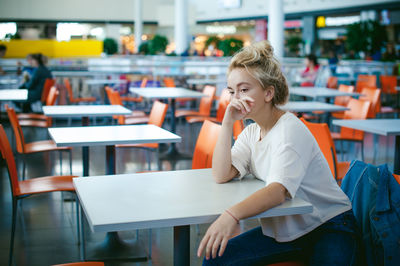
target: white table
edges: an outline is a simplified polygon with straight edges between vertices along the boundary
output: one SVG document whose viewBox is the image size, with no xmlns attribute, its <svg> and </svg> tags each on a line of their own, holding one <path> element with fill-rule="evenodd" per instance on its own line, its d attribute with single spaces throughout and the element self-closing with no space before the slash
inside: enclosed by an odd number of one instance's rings
<svg viewBox="0 0 400 266">
<path fill-rule="evenodd" d="M 215 84 L 225 84 L 227 83 L 227 79 L 187 79 L 187 81 L 186 82 L 191 85 L 198 85 Z"/>
<path fill-rule="evenodd" d="M 149 228 L 174 227 L 174 265 L 190 265 L 190 224 L 212 223 L 224 210 L 241 201 L 253 193 L 265 186 L 264 182 L 253 178 L 246 178 L 242 181 L 236 180 L 223 184 L 216 184 L 212 177 L 211 169 L 170 171 L 109 176 L 102 176 L 83 178 L 75 178 L 73 182 L 78 196 L 92 231 L 97 232 L 119 231 Z M 284 203 L 257 216 L 258 217 L 268 217 L 311 213 L 313 209 L 312 205 L 298 198 L 295 198 Z"/>
<path fill-rule="evenodd" d="M 28 90 L 26 89 L 2 89 L 4 90 L 0 90 L 0 101 L 26 101 L 28 97 Z"/>
<path fill-rule="evenodd" d="M 400 174 L 400 119 L 368 119 L 364 120 L 332 120 L 332 124 L 345 127 L 364 131 L 380 135 L 388 136 L 391 135 L 397 136 L 395 138 L 395 147 L 394 170 L 394 174 Z"/>
<path fill-rule="evenodd" d="M 116 170 L 115 163 L 115 144 L 122 144 L 157 143 L 172 143 L 181 141 L 181 137 L 154 125 L 118 125 L 116 126 L 93 126 L 53 128 L 48 129 L 51 137 L 58 147 L 71 146 L 77 147 L 78 146 L 85 147 L 87 152 L 83 154 L 83 168 L 84 176 L 89 176 L 89 146 L 106 146 L 106 175 L 114 175 Z M 119 255 L 126 258 L 123 247 L 127 245 L 118 237 L 117 232 L 109 232 L 106 237 L 106 240 L 99 249 L 93 253 L 99 256 L 105 256 L 101 259 L 108 259 L 108 254 Z M 103 195 L 103 197 L 108 198 L 109 195 Z M 112 252 L 111 247 L 115 248 Z"/>
<path fill-rule="evenodd" d="M 125 84 L 129 81 L 126 80 L 114 79 L 95 79 L 91 80 L 85 80 L 85 83 L 88 85 L 100 85 L 117 84 Z"/>
<path fill-rule="evenodd" d="M 147 87 L 145 88 L 130 88 L 131 92 L 148 99 L 170 99 L 171 117 L 171 132 L 176 134 L 176 120 L 175 116 L 176 106 L 176 98 L 201 98 L 207 96 L 202 93 L 196 91 L 190 90 L 183 88 L 157 87 Z M 175 144 L 171 144 L 170 148 L 167 153 L 170 158 L 175 157 L 179 157 L 180 155 L 176 148 Z"/>
<path fill-rule="evenodd" d="M 68 117 L 92 117 L 103 116 L 124 115 L 128 115 L 132 113 L 132 111 L 120 105 L 57 105 L 53 106 L 43 106 L 43 113 L 48 116 L 53 117 L 63 118 Z"/>
<path fill-rule="evenodd" d="M 308 97 L 315 99 L 320 98 L 325 98 L 327 99 L 336 97 L 341 96 L 346 96 L 357 97 L 361 95 L 358 93 L 343 92 L 338 90 L 322 87 L 290 87 L 289 89 L 289 93 L 293 95 L 296 95 Z"/>
<path fill-rule="evenodd" d="M 313 101 L 289 101 L 284 105 L 278 107 L 282 109 L 283 110 L 297 112 L 309 112 L 316 111 L 333 112 L 349 110 L 349 108 L 343 106 L 325 103 L 321 102 Z"/>
</svg>

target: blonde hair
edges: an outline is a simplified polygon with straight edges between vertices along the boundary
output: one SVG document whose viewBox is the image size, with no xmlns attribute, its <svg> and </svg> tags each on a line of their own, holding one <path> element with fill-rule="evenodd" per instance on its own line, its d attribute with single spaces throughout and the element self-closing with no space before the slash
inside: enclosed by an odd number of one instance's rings
<svg viewBox="0 0 400 266">
<path fill-rule="evenodd" d="M 228 75 L 234 68 L 245 68 L 249 74 L 259 82 L 264 89 L 270 86 L 273 86 L 275 90 L 272 102 L 273 105 L 283 105 L 287 100 L 289 92 L 286 80 L 281 70 L 281 66 L 278 60 L 273 56 L 273 48 L 268 41 L 262 41 L 243 48 L 232 57 L 228 70 Z"/>
</svg>

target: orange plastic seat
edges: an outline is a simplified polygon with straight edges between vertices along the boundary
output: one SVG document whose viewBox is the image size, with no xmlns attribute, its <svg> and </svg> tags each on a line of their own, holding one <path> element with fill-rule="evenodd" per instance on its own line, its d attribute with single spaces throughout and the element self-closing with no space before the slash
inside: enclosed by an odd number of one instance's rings
<svg viewBox="0 0 400 266">
<path fill-rule="evenodd" d="M 74 97 L 73 90 L 71 86 L 70 82 L 68 78 L 64 78 L 64 85 L 67 90 L 68 98 L 70 104 L 76 104 L 84 102 L 88 102 L 91 103 L 96 102 L 96 98 L 94 97 Z"/>
<path fill-rule="evenodd" d="M 241 132 L 243 131 L 244 127 L 244 125 L 243 120 L 237 120 L 234 122 L 233 129 L 233 136 L 234 140 L 236 140 Z"/>
<path fill-rule="evenodd" d="M 334 103 L 335 105 L 346 106 L 351 98 L 350 96 L 337 96 L 339 97 L 335 97 Z M 338 89 L 339 91 L 344 92 L 353 93 L 355 89 L 354 86 L 347 85 L 341 84 Z M 341 111 L 337 112 L 333 112 L 331 113 L 332 117 L 339 119 L 343 119 L 344 115 L 344 111 Z"/>
<path fill-rule="evenodd" d="M 377 86 L 377 77 L 374 75 L 358 75 L 356 83 L 356 92 L 362 92 L 360 91 L 364 88 L 376 88 Z"/>
<path fill-rule="evenodd" d="M 56 151 L 60 151 L 60 172 L 62 169 L 62 159 L 61 152 L 65 151 L 69 153 L 70 167 L 70 172 L 72 175 L 72 147 L 57 147 L 54 141 L 50 140 L 45 140 L 26 143 L 24 137 L 23 132 L 21 127 L 17 116 L 13 108 L 6 106 L 7 113 L 15 136 L 16 142 L 16 149 L 18 154 L 22 156 L 23 165 L 22 176 L 25 180 L 25 156 L 29 154 L 41 152 Z"/>
<path fill-rule="evenodd" d="M 375 118 L 377 113 L 379 113 L 380 109 L 381 109 L 380 105 L 381 91 L 380 89 L 372 88 L 363 88 L 361 92 L 362 95 L 360 97 L 361 100 L 372 102 L 371 103 L 368 113 L 367 118 Z"/>
<path fill-rule="evenodd" d="M 51 79 L 47 78 L 45 81 L 43 88 L 41 97 L 41 101 L 42 103 L 46 103 L 48 96 L 49 93 L 51 88 L 56 85 L 56 81 L 55 79 Z"/>
<path fill-rule="evenodd" d="M 345 111 L 344 115 L 344 119 L 366 119 L 370 108 L 371 102 L 367 101 L 359 100 L 351 98 L 347 106 L 350 110 Z M 361 145 L 361 152 L 362 160 L 364 160 L 364 154 L 363 150 L 364 147 L 363 142 L 364 136 L 364 132 L 359 130 L 351 129 L 342 126 L 340 132 L 332 132 L 331 135 L 334 141 L 350 141 L 359 142 Z M 343 153 L 343 148 L 341 150 Z"/>
<path fill-rule="evenodd" d="M 193 155 L 192 162 L 192 169 L 212 168 L 212 159 L 214 150 L 219 134 L 221 130 L 221 126 L 215 123 L 206 120 L 203 124 L 199 133 L 196 143 Z"/>
<path fill-rule="evenodd" d="M 337 157 L 336 151 L 329 127 L 326 123 L 313 123 L 309 122 L 302 118 L 301 119 L 313 135 L 317 142 L 324 156 L 327 161 L 333 176 L 340 186 L 341 181 L 347 172 L 351 162 L 338 162 Z"/>
<path fill-rule="evenodd" d="M 397 82 L 397 78 L 398 77 L 394 76 L 381 75 L 380 78 L 382 93 L 384 97 L 382 97 L 382 105 L 380 111 L 380 113 L 385 114 L 394 114 L 397 116 L 400 111 L 398 99 L 398 95 L 397 97 L 398 91 L 396 90 Z M 392 98 L 393 100 L 394 96 L 396 99 L 396 106 L 392 105 L 386 105 L 386 101 L 383 100 L 385 99 Z"/>
<path fill-rule="evenodd" d="M 22 113 L 17 115 L 20 125 L 20 126 L 33 127 L 39 127 L 44 128 L 51 127 L 52 125 L 52 121 L 51 117 L 49 117 L 43 114 L 27 113 Z M 50 88 L 46 101 L 46 105 L 48 106 L 50 105 L 54 105 L 59 95 L 59 93 L 58 89 L 54 86 Z"/>
<path fill-rule="evenodd" d="M 337 89 L 338 87 L 338 78 L 334 76 L 331 76 L 328 78 L 327 85 L 326 84 L 327 88 Z"/>
<path fill-rule="evenodd" d="M 4 129 L 2 125 L 0 125 L 0 148 L 2 157 L 6 160 L 11 187 L 12 195 L 12 223 L 10 244 L 9 257 L 9 265 L 12 265 L 14 240 L 18 210 L 18 201 L 26 198 L 31 195 L 40 194 L 58 191 L 64 191 L 75 192 L 72 180 L 75 176 L 48 176 L 35 178 L 23 181 L 19 181 L 16 165 L 11 148 Z M 79 235 L 79 229 L 78 200 L 76 200 L 77 208 L 77 217 L 78 237 Z"/>
<path fill-rule="evenodd" d="M 168 108 L 168 104 L 163 103 L 156 100 L 153 104 L 150 114 L 147 120 L 147 124 L 156 125 L 154 126 L 162 127 Z M 146 151 L 151 152 L 151 151 L 156 152 L 157 158 L 157 163 L 159 163 L 158 153 L 159 143 L 143 143 L 141 144 L 121 144 L 114 146 L 117 148 L 137 148 L 146 149 Z M 134 124 L 141 124 L 146 123 L 144 118 L 139 117 L 134 117 L 125 119 L 125 123 Z M 151 163 L 149 155 L 147 153 L 148 170 L 151 170 Z"/>
<path fill-rule="evenodd" d="M 400 175 L 393 174 L 394 179 L 400 184 Z"/>
<path fill-rule="evenodd" d="M 182 109 L 176 110 L 175 115 L 175 117 L 196 116 L 210 116 L 212 104 L 215 94 L 216 90 L 215 86 L 208 85 L 204 87 L 203 92 L 206 96 L 202 97 L 200 101 L 199 111 L 191 110 L 186 110 Z"/>
</svg>

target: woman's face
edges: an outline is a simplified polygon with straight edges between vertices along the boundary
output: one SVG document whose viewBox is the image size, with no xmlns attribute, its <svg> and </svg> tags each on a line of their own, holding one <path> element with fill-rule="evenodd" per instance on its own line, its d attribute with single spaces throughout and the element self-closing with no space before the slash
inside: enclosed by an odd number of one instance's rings
<svg viewBox="0 0 400 266">
<path fill-rule="evenodd" d="M 32 57 L 31 64 L 33 67 L 38 67 L 39 65 L 38 61 L 33 58 Z"/>
<path fill-rule="evenodd" d="M 235 98 L 242 99 L 246 96 L 252 98 L 254 101 L 251 112 L 245 118 L 251 118 L 259 112 L 266 103 L 265 98 L 266 100 L 266 90 L 264 90 L 259 82 L 253 77 L 249 74 L 245 68 L 234 68 L 230 73 L 227 80 L 228 90 L 231 95 L 231 99 Z"/>
</svg>

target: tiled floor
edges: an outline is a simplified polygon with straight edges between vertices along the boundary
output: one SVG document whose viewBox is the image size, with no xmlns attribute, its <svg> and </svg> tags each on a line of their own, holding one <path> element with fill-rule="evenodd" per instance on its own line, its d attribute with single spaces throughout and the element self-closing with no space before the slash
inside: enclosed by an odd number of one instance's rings
<svg viewBox="0 0 400 266">
<path fill-rule="evenodd" d="M 48 265 L 78 261 L 80 257 L 80 249 L 77 243 L 75 213 L 75 206 L 73 202 L 63 201 L 61 193 L 53 193 L 47 195 L 33 196 L 24 200 L 18 217 L 14 258 L 15 256 L 15 265 Z M 3 161 L 1 161 L 0 180 L 0 229 L 0 265 L 7 265 L 8 260 L 9 242 L 11 223 L 11 205 L 10 186 L 6 169 Z M 172 228 L 153 229 L 151 239 L 153 259 L 144 262 L 110 261 L 105 265 L 172 265 L 173 256 L 173 233 Z M 378 164 L 387 162 L 392 170 L 394 153 L 394 137 L 378 137 L 379 145 L 373 146 L 373 136 L 366 133 L 365 146 L 365 161 Z M 27 177 L 35 177 L 53 174 L 51 170 L 55 169 L 54 175 L 59 173 L 58 154 L 39 154 L 28 157 Z M 147 169 L 143 151 L 131 149 L 117 152 L 117 173 L 130 173 Z M 105 147 L 90 148 L 90 175 L 103 175 L 105 171 Z M 191 229 L 191 265 L 201 265 L 201 260 L 195 256 L 196 249 L 208 225 L 200 225 L 198 230 L 195 225 Z M 121 232 L 121 237 L 129 241 L 137 241 L 147 252 L 148 244 L 148 230 L 140 230 L 138 238 L 135 231 Z M 103 242 L 105 234 L 94 234 L 86 227 L 86 248 L 89 250 Z M 163 170 L 180 169 L 191 169 L 191 160 L 176 161 L 163 161 Z M 81 155 L 81 149 L 73 149 L 73 174 L 78 175 L 82 174 Z M 27 141 L 47 138 L 46 130 L 26 129 L 25 134 Z M 178 135 L 187 136 L 190 130 L 195 135 L 200 130 L 200 125 L 190 128 L 179 123 L 178 128 Z M 178 145 L 179 149 L 186 153 L 192 153 L 194 145 L 189 139 L 183 137 L 183 143 Z M 243 230 L 256 226 L 256 219 L 243 223 Z M 63 172 L 69 174 L 67 157 L 63 166 Z M 344 148 L 354 154 L 355 146 L 350 145 Z M 11 130 L 7 122 L 3 123 L 6 128 L 8 135 L 11 136 Z M 63 121 L 57 121 L 57 126 L 63 125 Z M 151 168 L 156 169 L 155 162 Z M 64 198 L 70 197 L 66 192 Z M 355 156 L 349 155 L 346 160 Z M 80 121 L 74 121 L 77 125 Z"/>
</svg>

